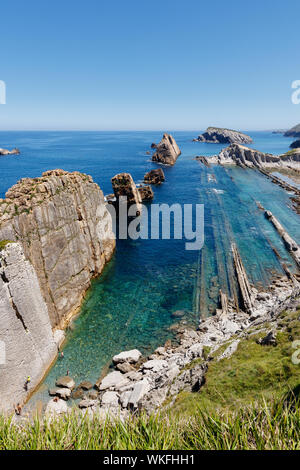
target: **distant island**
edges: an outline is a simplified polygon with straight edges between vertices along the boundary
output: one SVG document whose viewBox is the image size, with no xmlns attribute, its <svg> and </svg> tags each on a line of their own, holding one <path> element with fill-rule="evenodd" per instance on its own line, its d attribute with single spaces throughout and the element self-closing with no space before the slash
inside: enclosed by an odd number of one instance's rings
<svg viewBox="0 0 300 470">
<path fill-rule="evenodd" d="M 195 141 L 209 143 L 240 143 L 238 144 L 252 143 L 252 138 L 249 136 L 241 132 L 224 128 L 208 127 L 206 131 L 202 134 L 198 136 L 198 138 L 192 140 Z"/>
<path fill-rule="evenodd" d="M 300 124 L 299 124 L 286 131 L 284 134 L 285 137 L 300 137 Z"/>
</svg>

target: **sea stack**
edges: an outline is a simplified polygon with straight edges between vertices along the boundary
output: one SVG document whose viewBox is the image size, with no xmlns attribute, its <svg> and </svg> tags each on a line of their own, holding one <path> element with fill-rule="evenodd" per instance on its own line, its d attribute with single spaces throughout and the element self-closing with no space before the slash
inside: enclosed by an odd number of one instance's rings
<svg viewBox="0 0 300 470">
<path fill-rule="evenodd" d="M 111 180 L 114 193 L 117 203 L 122 202 L 122 198 L 127 198 L 126 202 L 127 206 L 136 205 L 137 207 L 137 211 L 141 212 L 142 206 L 141 208 L 142 199 L 140 194 L 132 177 L 129 173 L 121 173 L 114 176 Z"/>
<path fill-rule="evenodd" d="M 198 136 L 199 137 L 193 140 L 195 141 L 207 143 L 227 143 L 232 144 L 230 143 L 247 144 L 252 143 L 252 138 L 249 136 L 241 132 L 224 128 L 208 127 L 206 131 L 203 134 Z"/>
<path fill-rule="evenodd" d="M 152 161 L 155 161 L 167 165 L 173 166 L 181 152 L 174 138 L 169 134 L 165 133 L 160 143 L 156 146 L 156 150 L 152 157 Z"/>
</svg>

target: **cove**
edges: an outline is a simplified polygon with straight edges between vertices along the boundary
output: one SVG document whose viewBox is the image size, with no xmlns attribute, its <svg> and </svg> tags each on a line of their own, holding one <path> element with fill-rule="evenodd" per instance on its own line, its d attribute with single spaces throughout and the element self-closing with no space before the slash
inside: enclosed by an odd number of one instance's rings
<svg viewBox="0 0 300 470">
<path fill-rule="evenodd" d="M 185 251 L 185 240 L 126 240 L 118 241 L 115 255 L 100 278 L 94 280 L 82 306 L 80 314 L 73 322 L 67 336 L 63 359 L 58 359 L 32 400 L 48 400 L 48 388 L 53 386 L 57 377 L 65 374 L 67 370 L 77 383 L 83 380 L 96 381 L 104 370 L 110 366 L 112 356 L 123 350 L 137 348 L 147 355 L 168 339 L 174 339 L 174 333 L 170 327 L 179 320 L 171 316 L 177 310 L 185 310 L 184 322 L 196 328 L 200 315 L 207 316 L 212 314 L 217 306 L 220 287 L 231 296 L 236 288 L 231 279 L 231 256 L 230 245 L 234 241 L 237 245 L 250 280 L 256 286 L 266 287 L 274 275 L 284 274 L 272 247 L 276 249 L 291 270 L 295 268 L 278 235 L 257 207 L 256 200 L 273 213 L 299 244 L 298 216 L 292 210 L 288 193 L 257 172 L 239 168 L 205 167 L 193 159 L 197 155 L 211 155 L 219 152 L 221 145 L 204 144 L 192 142 L 195 132 L 173 132 L 182 153 L 174 167 L 165 167 L 166 183 L 154 188 L 156 203 L 205 204 L 205 244 L 200 252 Z M 42 171 L 57 167 L 72 171 L 77 170 L 90 174 L 107 195 L 111 191 L 110 178 L 120 171 L 129 171 L 137 183 L 142 180 L 144 173 L 159 166 L 149 161 L 149 157 L 146 153 L 152 142 L 160 141 L 161 133 L 139 132 L 125 133 L 66 133 L 12 133 L 2 136 L 3 147 L 17 146 L 23 149 L 22 159 L 0 162 L 2 174 L 0 191 L 2 195 L 8 187 L 24 176 L 38 176 Z M 289 139 L 267 133 L 250 133 L 254 140 L 253 147 L 270 153 L 280 153 L 288 149 Z"/>
</svg>

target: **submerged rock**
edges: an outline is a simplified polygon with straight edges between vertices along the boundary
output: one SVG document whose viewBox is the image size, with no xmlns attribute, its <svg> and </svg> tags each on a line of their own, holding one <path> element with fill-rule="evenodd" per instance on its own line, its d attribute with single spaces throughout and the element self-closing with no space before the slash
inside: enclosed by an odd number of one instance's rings
<svg viewBox="0 0 300 470">
<path fill-rule="evenodd" d="M 224 128 L 208 127 L 206 131 L 201 135 L 199 135 L 197 139 L 194 139 L 194 141 L 209 143 L 238 143 L 243 144 L 252 142 L 252 138 L 249 136 L 241 132 Z"/>
<path fill-rule="evenodd" d="M 174 138 L 169 134 L 165 133 L 162 139 L 156 148 L 156 152 L 152 155 L 152 160 L 164 164 L 173 166 L 181 152 Z"/>
</svg>

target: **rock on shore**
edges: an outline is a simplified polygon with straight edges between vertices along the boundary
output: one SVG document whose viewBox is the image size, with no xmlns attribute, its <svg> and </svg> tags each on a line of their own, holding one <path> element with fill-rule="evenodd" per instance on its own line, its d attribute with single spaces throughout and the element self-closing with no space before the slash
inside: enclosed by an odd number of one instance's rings
<svg viewBox="0 0 300 470">
<path fill-rule="evenodd" d="M 209 143 L 235 143 L 244 144 L 252 142 L 252 138 L 249 136 L 241 132 L 224 128 L 208 127 L 206 131 L 201 135 L 197 136 L 199 137 L 193 140 L 195 141 Z"/>
<path fill-rule="evenodd" d="M 169 134 L 165 133 L 160 143 L 156 146 L 156 150 L 152 157 L 152 160 L 166 165 L 174 165 L 177 159 L 181 152 L 174 138 Z"/>
</svg>

